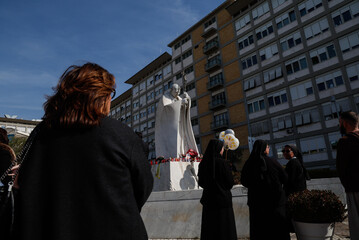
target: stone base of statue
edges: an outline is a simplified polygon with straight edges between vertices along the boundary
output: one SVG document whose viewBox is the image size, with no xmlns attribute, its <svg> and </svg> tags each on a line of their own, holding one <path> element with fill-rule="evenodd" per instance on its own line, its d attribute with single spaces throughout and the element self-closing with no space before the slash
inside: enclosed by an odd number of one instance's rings
<svg viewBox="0 0 359 240">
<path fill-rule="evenodd" d="M 197 180 L 198 168 L 199 162 L 197 161 L 192 162 L 186 161 L 182 161 L 177 159 L 166 160 L 159 163 L 151 162 L 151 169 L 154 179 L 154 184 L 153 191 L 173 191 L 186 190 L 197 189 L 199 188 Z"/>
</svg>

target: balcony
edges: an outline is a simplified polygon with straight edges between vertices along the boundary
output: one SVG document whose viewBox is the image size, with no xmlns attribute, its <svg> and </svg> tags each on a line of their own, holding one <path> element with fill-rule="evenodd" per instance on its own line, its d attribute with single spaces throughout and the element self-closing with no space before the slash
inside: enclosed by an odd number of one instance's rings
<svg viewBox="0 0 359 240">
<path fill-rule="evenodd" d="M 204 32 L 201 36 L 204 38 L 207 38 L 211 36 L 217 32 L 217 29 L 214 27 L 209 27 L 207 30 L 206 28 Z"/>
<path fill-rule="evenodd" d="M 219 42 L 217 41 L 209 41 L 203 48 L 203 52 L 204 54 L 208 54 L 216 50 L 218 50 L 219 46 Z"/>
<path fill-rule="evenodd" d="M 205 66 L 205 71 L 210 72 L 217 69 L 221 67 L 221 60 L 218 58 L 211 58 L 213 59 L 209 59 Z"/>
<path fill-rule="evenodd" d="M 216 100 L 211 100 L 213 101 L 209 102 L 209 109 L 212 110 L 222 107 L 225 107 L 226 105 L 226 99 L 214 99 Z"/>
<path fill-rule="evenodd" d="M 210 80 L 207 84 L 207 90 L 211 90 L 219 87 L 223 87 L 224 83 L 223 77 L 219 78 L 216 78 L 212 80 L 210 78 Z"/>
<path fill-rule="evenodd" d="M 220 120 L 216 120 L 218 121 L 211 122 L 211 130 L 225 129 L 229 127 L 229 123 L 228 119 L 222 119 Z"/>
</svg>

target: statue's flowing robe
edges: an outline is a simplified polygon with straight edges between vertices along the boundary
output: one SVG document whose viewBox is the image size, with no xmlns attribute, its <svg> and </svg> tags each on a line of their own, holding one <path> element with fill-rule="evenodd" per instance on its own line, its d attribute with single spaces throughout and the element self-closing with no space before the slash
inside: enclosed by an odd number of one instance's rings
<svg viewBox="0 0 359 240">
<path fill-rule="evenodd" d="M 180 97 L 174 98 L 169 91 L 162 96 L 162 98 L 158 104 L 156 112 L 155 131 L 155 137 L 156 155 L 157 157 L 162 156 L 166 158 L 173 157 L 181 157 L 182 154 L 186 154 L 189 149 L 193 149 L 198 153 L 198 149 L 195 140 L 191 123 L 190 112 L 191 103 L 190 100 L 186 107 L 182 105 L 182 98 Z"/>
</svg>

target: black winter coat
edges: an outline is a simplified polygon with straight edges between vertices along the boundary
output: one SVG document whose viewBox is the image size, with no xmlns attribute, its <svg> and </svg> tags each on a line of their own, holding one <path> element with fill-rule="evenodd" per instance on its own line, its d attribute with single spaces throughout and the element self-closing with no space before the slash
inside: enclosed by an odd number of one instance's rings
<svg viewBox="0 0 359 240">
<path fill-rule="evenodd" d="M 288 196 L 293 193 L 301 191 L 307 189 L 305 172 L 303 168 L 298 159 L 294 158 L 293 158 L 289 160 L 289 161 L 286 165 L 286 166 L 285 170 L 288 176 L 288 183 L 285 188 L 287 196 Z"/>
<path fill-rule="evenodd" d="M 139 212 L 152 191 L 153 179 L 148 162 L 143 151 L 141 139 L 128 127 L 115 119 L 106 118 L 101 121 L 100 125 L 89 129 L 82 129 L 62 130 L 42 128 L 39 133 L 29 152 L 29 158 L 24 161 L 19 174 L 19 211 L 17 215 L 16 227 L 19 234 L 15 239 L 44 240 L 78 240 L 82 239 L 91 240 L 121 239 L 132 240 L 148 239 L 145 227 Z"/>
</svg>

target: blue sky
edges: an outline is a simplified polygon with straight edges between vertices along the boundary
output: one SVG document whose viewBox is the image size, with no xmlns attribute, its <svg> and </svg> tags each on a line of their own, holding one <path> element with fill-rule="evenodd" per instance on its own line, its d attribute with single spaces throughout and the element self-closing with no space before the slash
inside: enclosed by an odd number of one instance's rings
<svg viewBox="0 0 359 240">
<path fill-rule="evenodd" d="M 8 115 L 17 115 L 19 119 L 40 119 L 43 115 L 42 105 L 46 100 L 45 96 L 53 94 L 52 87 L 56 86 L 58 79 L 68 66 L 75 64 L 82 64 L 88 61 L 98 63 L 115 75 L 118 95 L 132 87 L 124 82 L 129 78 L 153 60 L 166 51 L 171 54 L 171 50 L 166 46 L 173 40 L 225 1 L 223 0 L 140 0 L 135 1 L 123 0 L 30 0 L 0 0 L 0 116 Z"/>
</svg>

